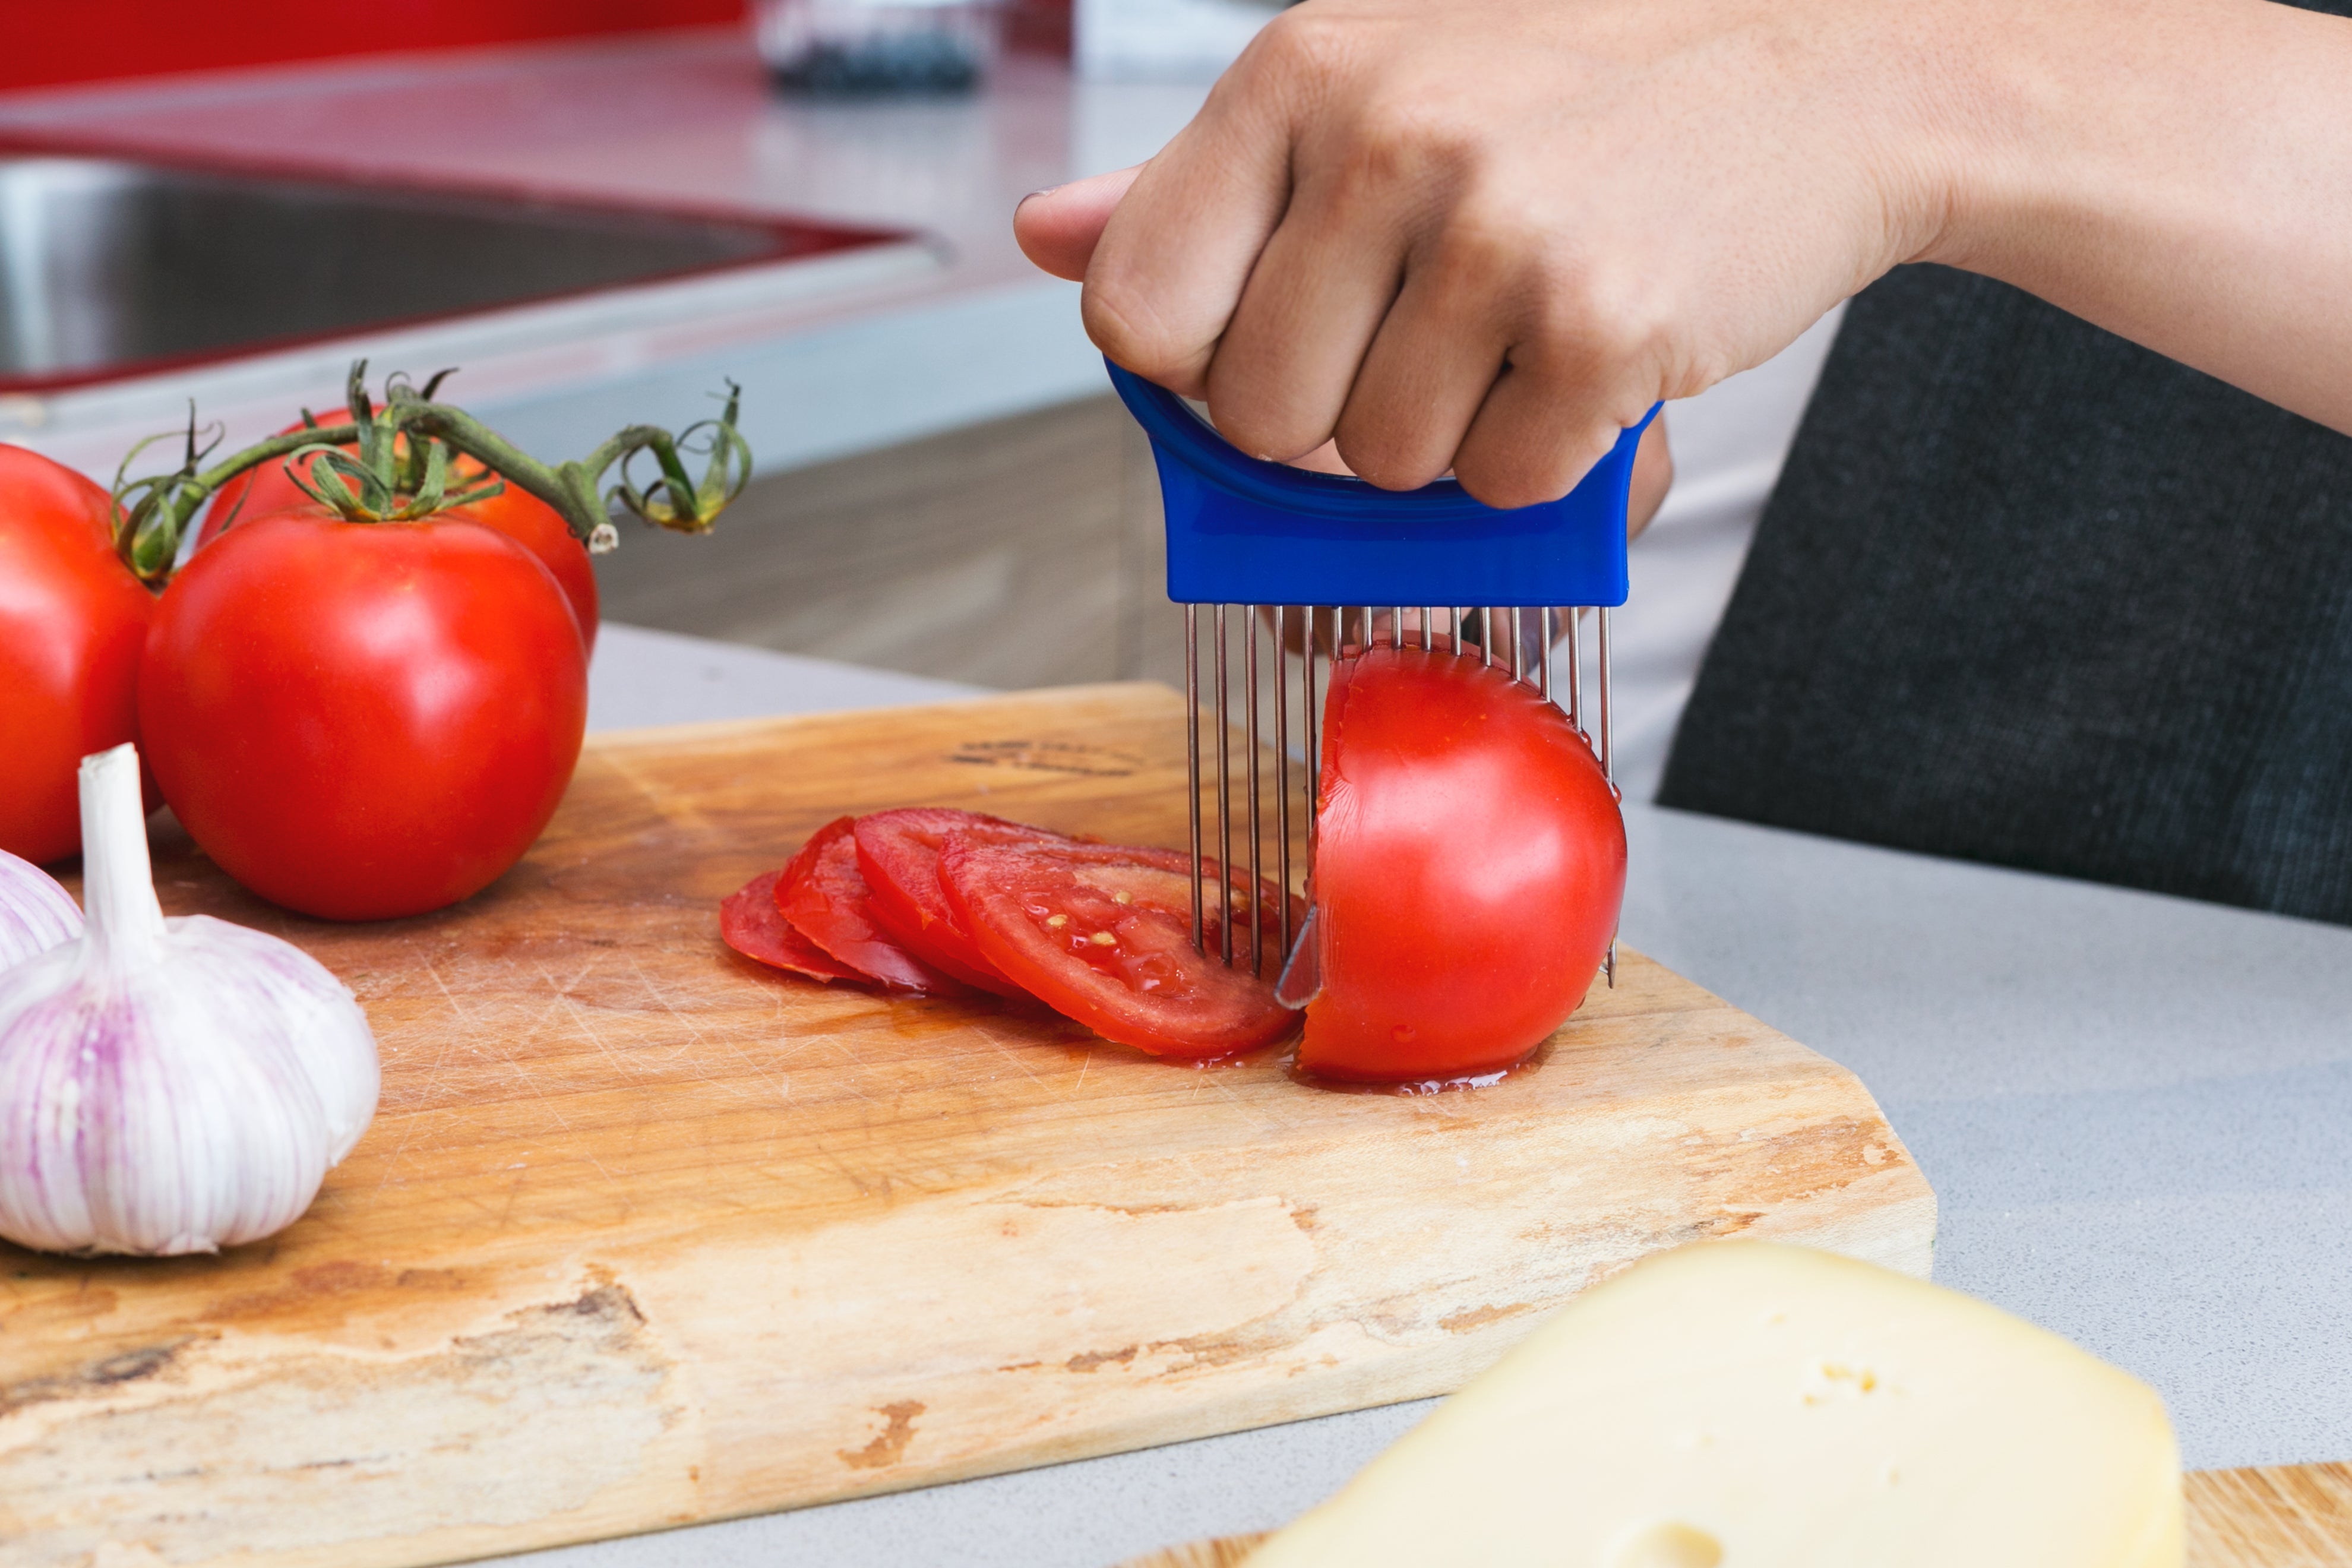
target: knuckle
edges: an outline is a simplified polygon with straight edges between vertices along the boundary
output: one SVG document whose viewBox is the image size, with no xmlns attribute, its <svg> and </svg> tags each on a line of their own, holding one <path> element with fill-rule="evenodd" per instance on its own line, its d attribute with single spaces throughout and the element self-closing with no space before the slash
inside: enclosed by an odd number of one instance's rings
<svg viewBox="0 0 2352 1568">
<path fill-rule="evenodd" d="M 1540 244 L 1519 221 L 1507 216 L 1475 209 L 1459 212 L 1448 221 L 1429 251 L 1427 264 L 1431 284 L 1443 300 L 1475 303 L 1486 311 L 1508 305 Z"/>
<path fill-rule="evenodd" d="M 1542 361 L 1575 369 L 1586 376 L 1614 380 L 1634 367 L 1657 367 L 1673 335 L 1676 314 L 1664 293 L 1622 269 L 1586 264 L 1555 276 L 1545 288 L 1530 345 Z"/>
<path fill-rule="evenodd" d="M 1279 13 L 1261 28 L 1244 52 L 1244 69 L 1253 74 L 1269 74 L 1308 88 L 1339 80 L 1348 75 L 1356 49 L 1352 36 L 1356 30 L 1345 20 L 1318 10 L 1292 7 Z"/>
<path fill-rule="evenodd" d="M 1491 158 L 1476 132 L 1455 122 L 1444 109 L 1399 91 L 1374 93 L 1349 112 L 1329 143 L 1328 180 L 1340 197 L 1412 210 L 1443 212 L 1457 204 L 1462 191 L 1476 186 Z"/>
</svg>

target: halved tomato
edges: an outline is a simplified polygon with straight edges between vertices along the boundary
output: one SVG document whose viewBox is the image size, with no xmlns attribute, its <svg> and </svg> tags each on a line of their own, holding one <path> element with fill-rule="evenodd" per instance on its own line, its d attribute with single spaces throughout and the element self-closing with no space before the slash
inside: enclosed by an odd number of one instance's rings
<svg viewBox="0 0 2352 1568">
<path fill-rule="evenodd" d="M 782 870 L 762 873 L 720 902 L 721 937 L 730 948 L 751 959 L 826 983 L 838 979 L 864 982 L 867 976 L 832 958 L 785 920 L 777 903 L 776 888 Z"/>
<path fill-rule="evenodd" d="M 1590 746 L 1558 707 L 1503 669 L 1447 651 L 1378 647 L 1335 665 L 1326 711 L 1314 892 L 1319 992 L 1307 1006 L 1300 1067 L 1330 1078 L 1373 1081 L 1466 1077 L 1505 1068 L 1528 1055 L 1581 1004 L 1617 924 L 1626 874 L 1625 832 L 1616 797 Z"/>
<path fill-rule="evenodd" d="M 844 816 L 818 830 L 780 874 L 775 899 L 785 920 L 829 956 L 883 985 L 929 994 L 962 994 L 964 987 L 891 939 L 875 917 L 870 889 L 858 867 L 853 817 Z"/>
<path fill-rule="evenodd" d="M 1298 1016 L 1275 1000 L 1273 981 L 1282 955 L 1270 950 L 1264 978 L 1252 974 L 1248 941 L 1250 894 L 1245 879 L 1231 880 L 1224 899 L 1234 906 L 1234 963 L 1229 967 L 1220 958 L 1223 909 L 1215 889 L 1230 881 L 1212 863 L 1205 916 L 1207 953 L 1194 952 L 1191 935 L 1192 875 L 1190 857 L 1178 852 L 1129 847 L 1038 840 L 995 842 L 950 835 L 940 857 L 940 877 L 946 900 L 986 959 L 1039 999 L 1106 1037 L 1156 1056 L 1199 1059 L 1223 1057 L 1272 1043 L 1293 1031 Z M 1271 880 L 1260 882 L 1258 913 L 1270 935 L 1280 930 L 1283 893 Z M 1294 921 L 1304 912 L 1293 900 Z"/>
<path fill-rule="evenodd" d="M 940 854 L 950 834 L 961 835 L 971 842 L 1068 841 L 1059 835 L 980 814 L 947 808 L 904 808 L 868 815 L 856 819 L 854 831 L 858 865 L 870 890 L 873 913 L 887 932 L 916 954 L 953 977 L 1002 996 L 1024 995 L 1022 987 L 986 960 L 940 889 Z"/>
</svg>

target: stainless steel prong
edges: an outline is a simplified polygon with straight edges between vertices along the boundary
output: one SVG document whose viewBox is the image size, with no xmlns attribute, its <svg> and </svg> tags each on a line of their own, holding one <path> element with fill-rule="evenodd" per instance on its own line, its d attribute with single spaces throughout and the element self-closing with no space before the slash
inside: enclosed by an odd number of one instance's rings
<svg viewBox="0 0 2352 1568">
<path fill-rule="evenodd" d="M 1514 680 L 1524 681 L 1526 675 L 1525 649 L 1521 607 L 1512 606 L 1509 610 L 1509 633 L 1512 648 L 1511 668 Z"/>
<path fill-rule="evenodd" d="M 1203 951 L 1201 777 L 1200 773 L 1200 717 L 1197 605 L 1187 604 L 1184 607 L 1185 635 L 1190 839 L 1192 877 L 1192 941 L 1196 952 Z"/>
<path fill-rule="evenodd" d="M 1433 651 L 1433 635 L 1434 615 L 1433 606 L 1422 606 L 1421 646 L 1423 652 Z"/>
<path fill-rule="evenodd" d="M 1494 614 L 1492 606 L 1481 606 L 1481 629 L 1482 662 L 1489 668 L 1494 662 Z"/>
<path fill-rule="evenodd" d="M 1291 606 L 1277 607 L 1275 632 L 1276 657 L 1276 679 L 1274 684 L 1276 735 L 1276 790 L 1278 879 L 1281 889 L 1281 955 L 1286 961 L 1292 942 L 1289 894 L 1291 885 L 1288 698 L 1290 673 L 1288 641 Z"/>
<path fill-rule="evenodd" d="M 1539 644 L 1538 665 L 1538 692 L 1548 701 L 1552 699 L 1553 642 L 1553 607 L 1547 605 L 1538 609 Z"/>
<path fill-rule="evenodd" d="M 1611 610 L 1606 605 L 1597 609 L 1597 660 L 1600 730 L 1600 756 L 1605 778 L 1614 792 L 1612 675 Z M 1605 961 L 1609 987 L 1614 989 L 1617 963 L 1617 934 L 1613 930 Z"/>
<path fill-rule="evenodd" d="M 1304 781 L 1307 809 L 1307 877 L 1312 880 L 1319 805 L 1319 743 L 1321 726 L 1321 710 L 1318 700 L 1318 660 L 1316 639 L 1320 613 L 1316 606 L 1307 609 L 1307 630 L 1302 705 Z M 1336 606 L 1332 610 L 1332 645 L 1335 659 L 1340 641 L 1339 623 L 1343 611 Z"/>
<path fill-rule="evenodd" d="M 1613 764 L 1613 722 L 1612 699 L 1612 634 L 1610 607 L 1604 605 L 1597 609 L 1598 679 L 1600 737 L 1600 757 L 1606 778 L 1614 785 Z"/>
<path fill-rule="evenodd" d="M 1581 609 L 1570 608 L 1568 613 L 1569 622 L 1565 643 L 1567 653 L 1566 671 L 1568 687 L 1567 710 L 1572 727 L 1583 731 L 1582 700 L 1583 686 L 1581 651 Z"/>
<path fill-rule="evenodd" d="M 1260 754 L 1259 633 L 1257 605 L 1244 605 L 1245 703 L 1246 776 L 1249 881 L 1246 895 L 1250 910 L 1250 936 L 1253 975 L 1263 974 L 1263 901 L 1259 895 L 1261 878 Z"/>
<path fill-rule="evenodd" d="M 1230 967 L 1233 957 L 1231 904 L 1231 877 L 1230 724 L 1227 606 L 1221 603 L 1213 610 L 1215 701 L 1215 736 L 1219 887 L 1221 945 L 1223 961 Z"/>
<path fill-rule="evenodd" d="M 1402 606 L 1392 606 L 1390 644 L 1392 647 L 1402 650 L 1405 645 L 1405 625 Z"/>
</svg>

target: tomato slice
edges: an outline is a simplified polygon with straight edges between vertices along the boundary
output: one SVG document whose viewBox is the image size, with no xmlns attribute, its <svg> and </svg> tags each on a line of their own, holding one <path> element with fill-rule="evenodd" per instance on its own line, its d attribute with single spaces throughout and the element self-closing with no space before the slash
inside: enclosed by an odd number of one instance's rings
<svg viewBox="0 0 2352 1568">
<path fill-rule="evenodd" d="M 721 937 L 730 948 L 751 959 L 829 984 L 835 978 L 864 982 L 866 976 L 832 958 L 787 922 L 778 906 L 775 889 L 782 874 L 781 869 L 761 874 L 720 902 Z"/>
<path fill-rule="evenodd" d="M 1335 664 L 1326 711 L 1314 885 L 1319 992 L 1308 1005 L 1299 1066 L 1323 1077 L 1376 1082 L 1473 1077 L 1506 1068 L 1531 1052 L 1581 1005 L 1615 929 L 1625 883 L 1626 845 L 1619 804 L 1588 742 L 1534 688 L 1473 657 L 1381 646 Z"/>
<path fill-rule="evenodd" d="M 1270 950 L 1263 979 L 1250 973 L 1247 882 L 1233 883 L 1227 896 L 1236 906 L 1234 965 L 1221 962 L 1218 900 L 1213 889 L 1204 913 L 1208 952 L 1195 952 L 1191 940 L 1192 868 L 1188 855 L 1160 849 L 1040 840 L 989 842 L 950 834 L 939 858 L 941 889 L 984 957 L 1045 1003 L 1108 1038 L 1156 1056 L 1200 1060 L 1225 1056 L 1272 1043 L 1294 1030 L 1298 1016 L 1275 1000 L 1273 981 L 1282 955 Z M 1272 881 L 1263 880 L 1258 908 L 1269 934 L 1280 931 L 1283 895 Z M 1211 889 L 1225 879 L 1211 863 Z"/>
<path fill-rule="evenodd" d="M 775 899 L 785 920 L 829 956 L 880 984 L 926 994 L 961 995 L 966 988 L 892 940 L 875 917 L 870 889 L 858 866 L 852 817 L 843 816 L 817 831 L 782 871 Z"/>
<path fill-rule="evenodd" d="M 854 829 L 858 865 L 870 889 L 873 914 L 885 931 L 914 953 L 956 979 L 1003 996 L 1020 997 L 1024 990 L 985 958 L 941 890 L 939 867 L 940 852 L 949 835 L 960 835 L 974 842 L 1068 841 L 1059 835 L 982 815 L 948 808 L 903 808 L 859 816 Z"/>
</svg>

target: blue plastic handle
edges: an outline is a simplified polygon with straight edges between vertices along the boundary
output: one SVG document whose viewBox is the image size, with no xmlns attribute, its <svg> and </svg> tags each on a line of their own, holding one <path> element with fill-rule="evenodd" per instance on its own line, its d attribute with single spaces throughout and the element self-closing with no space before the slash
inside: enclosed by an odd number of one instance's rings
<svg viewBox="0 0 2352 1568">
<path fill-rule="evenodd" d="M 1519 509 L 1488 508 L 1449 478 L 1411 492 L 1386 491 L 1357 479 L 1313 472 L 1247 457 L 1231 446 L 1175 395 L 1106 361 L 1115 389 L 1150 438 L 1160 481 L 1166 524 L 1169 597 L 1178 603 L 1303 605 L 1620 605 L 1627 599 L 1626 529 L 1628 496 L 1635 447 L 1657 408 L 1622 433 L 1609 455 L 1562 500 Z"/>
</svg>

